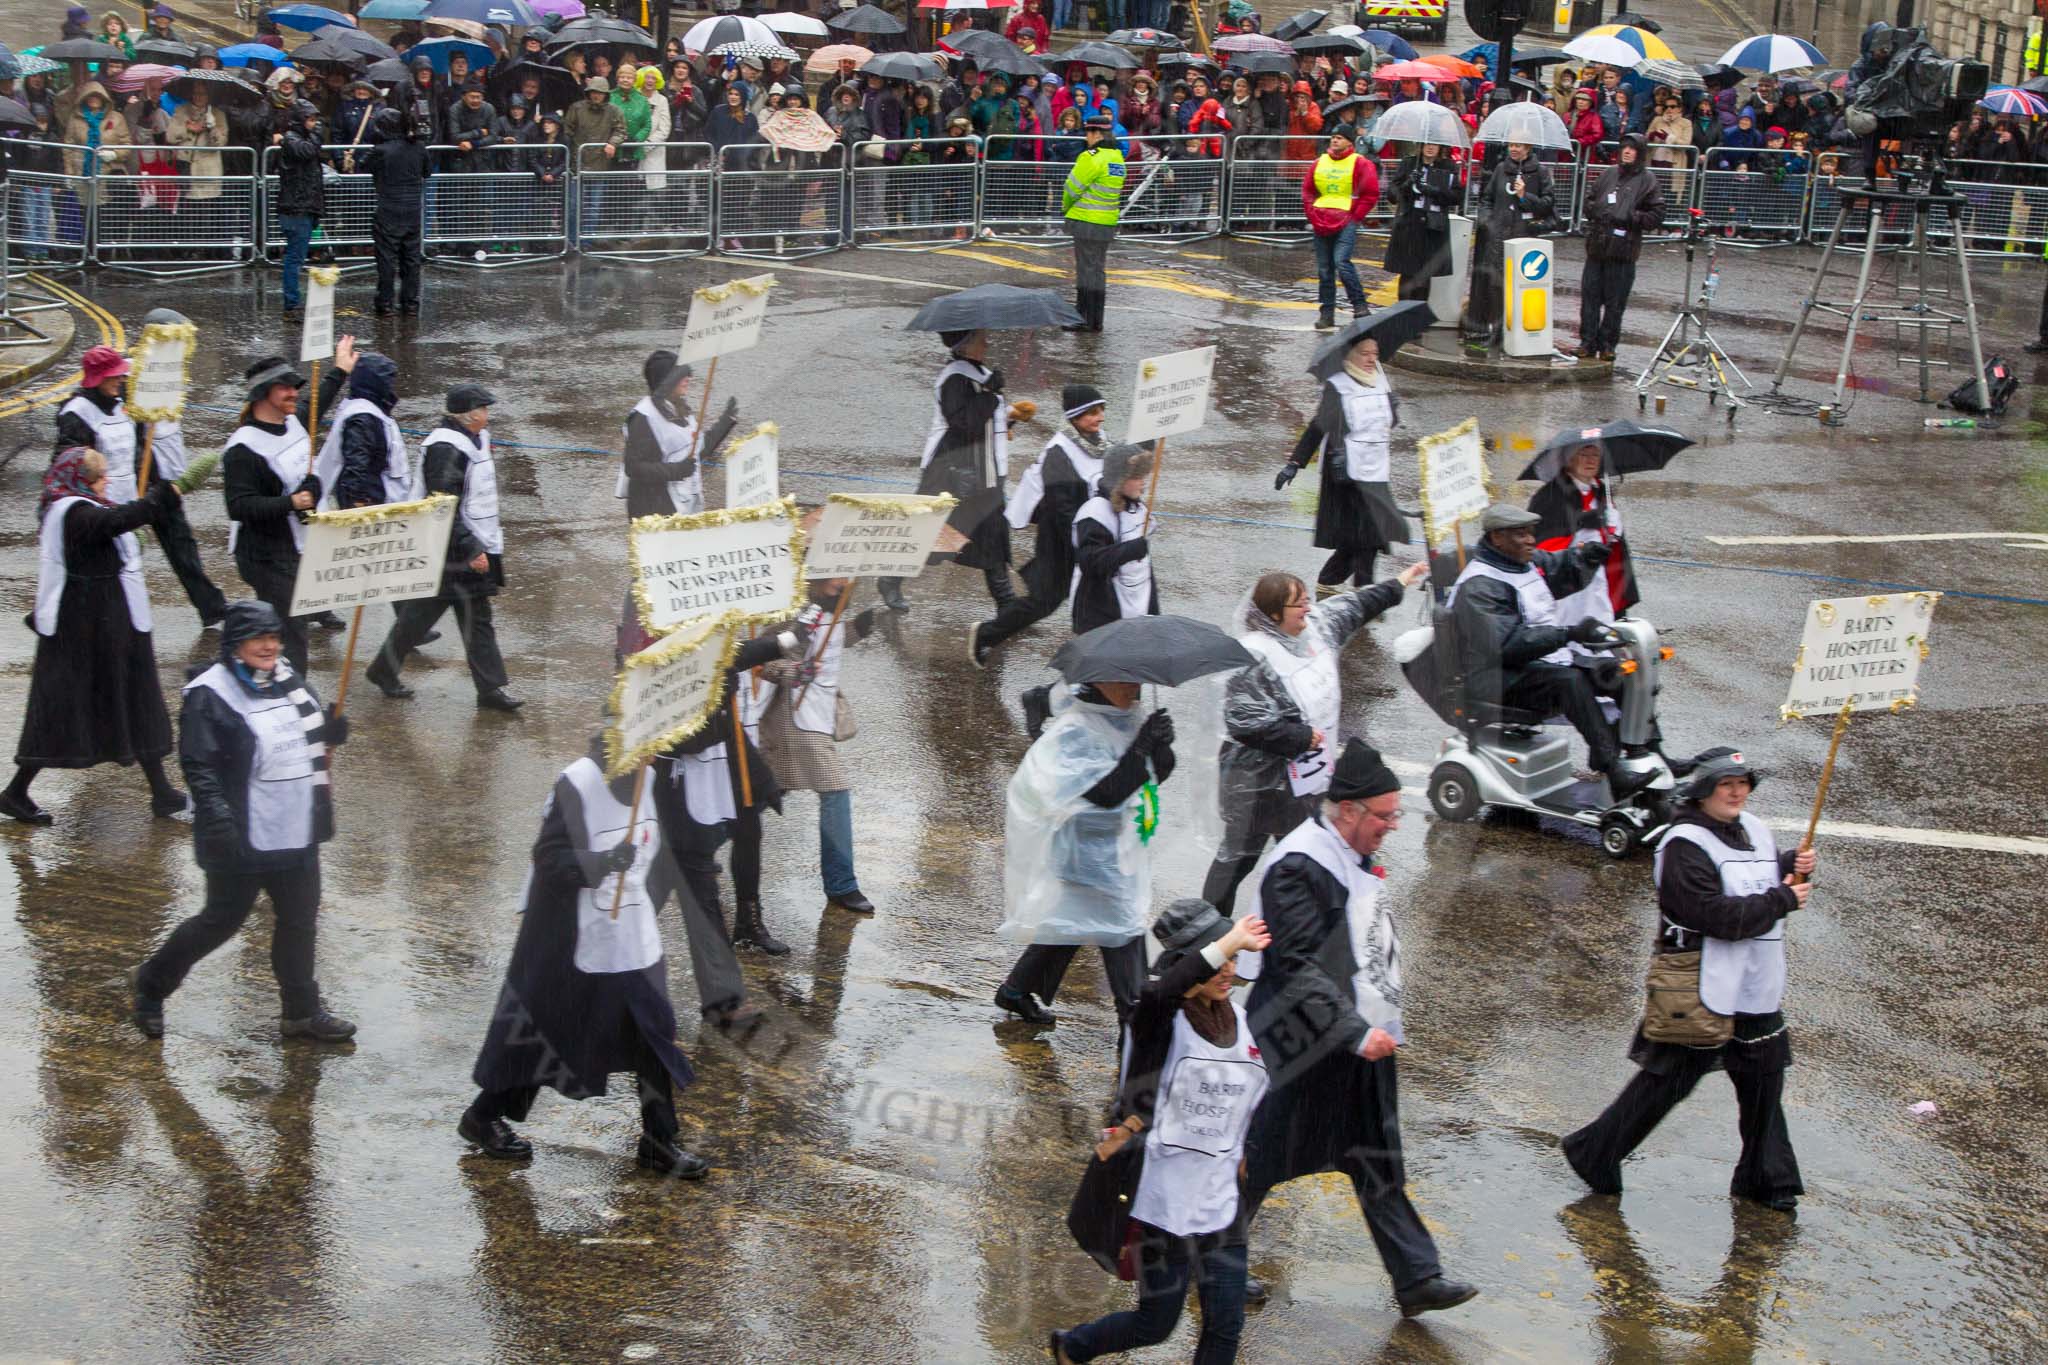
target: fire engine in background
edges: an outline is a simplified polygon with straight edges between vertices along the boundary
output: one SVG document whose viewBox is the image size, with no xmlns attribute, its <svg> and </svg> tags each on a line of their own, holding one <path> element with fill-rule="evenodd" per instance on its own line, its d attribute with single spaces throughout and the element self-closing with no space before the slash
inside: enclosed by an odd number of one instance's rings
<svg viewBox="0 0 2048 1365">
<path fill-rule="evenodd" d="M 1352 22 L 1362 27 L 1378 28 L 1390 30 L 1419 29 L 1425 32 L 1429 41 L 1439 43 L 1446 40 L 1449 14 L 1449 0 L 1356 0 Z"/>
</svg>

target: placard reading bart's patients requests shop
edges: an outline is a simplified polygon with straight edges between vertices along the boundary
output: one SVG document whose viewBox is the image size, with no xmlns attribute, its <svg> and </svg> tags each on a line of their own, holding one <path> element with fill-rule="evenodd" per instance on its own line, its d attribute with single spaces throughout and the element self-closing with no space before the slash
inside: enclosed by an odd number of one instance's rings
<svg viewBox="0 0 2048 1365">
<path fill-rule="evenodd" d="M 1197 430 L 1205 423 L 1215 355 L 1213 346 L 1148 358 L 1140 363 L 1132 403 L 1126 440 L 1133 443 L 1148 442 Z"/>
</svg>

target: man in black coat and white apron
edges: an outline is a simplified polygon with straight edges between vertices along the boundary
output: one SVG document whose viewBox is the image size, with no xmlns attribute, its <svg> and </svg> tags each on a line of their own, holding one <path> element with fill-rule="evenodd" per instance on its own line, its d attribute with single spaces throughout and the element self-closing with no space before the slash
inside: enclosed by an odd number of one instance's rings
<svg viewBox="0 0 2048 1365">
<path fill-rule="evenodd" d="M 1273 940 L 1257 967 L 1247 1011 L 1274 1087 L 1253 1122 L 1245 1188 L 1253 1213 L 1273 1187 L 1301 1176 L 1336 1169 L 1349 1177 L 1404 1316 L 1453 1307 L 1477 1296 L 1477 1288 L 1444 1276 L 1433 1240 L 1406 1194 L 1397 1098 L 1395 1052 L 1404 1042 L 1400 948 L 1391 914 L 1380 898 L 1383 874 L 1372 858 L 1400 817 L 1400 783 L 1371 746 L 1354 737 L 1340 755 L 1319 814 L 1303 823 L 1268 855 L 1249 914 L 1264 919 Z"/>
<path fill-rule="evenodd" d="M 454 610 L 481 710 L 514 712 L 524 703 L 506 691 L 507 675 L 495 632 L 490 600 L 504 584 L 503 543 L 498 482 L 487 429 L 494 395 L 476 384 L 462 384 L 448 391 L 444 418 L 422 444 L 420 471 L 412 492 L 416 498 L 445 492 L 458 498 L 457 517 L 450 536 L 440 591 L 435 597 L 407 600 L 397 606 L 397 621 L 365 676 L 388 698 L 405 699 L 415 695 L 398 677 L 406 657 L 428 638 L 443 612 Z"/>
</svg>

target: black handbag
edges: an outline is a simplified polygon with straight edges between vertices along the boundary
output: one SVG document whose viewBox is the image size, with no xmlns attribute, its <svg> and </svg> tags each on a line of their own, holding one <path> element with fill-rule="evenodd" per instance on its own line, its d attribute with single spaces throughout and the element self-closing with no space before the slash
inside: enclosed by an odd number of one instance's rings
<svg viewBox="0 0 2048 1365">
<path fill-rule="evenodd" d="M 1145 1143 L 1142 1136 L 1131 1135 L 1106 1156 L 1092 1152 L 1070 1207 L 1067 1224 L 1076 1244 L 1105 1271 L 1127 1280 L 1135 1277 L 1135 1254 L 1127 1250 L 1137 1229 L 1129 1213 L 1142 1174 Z"/>
</svg>

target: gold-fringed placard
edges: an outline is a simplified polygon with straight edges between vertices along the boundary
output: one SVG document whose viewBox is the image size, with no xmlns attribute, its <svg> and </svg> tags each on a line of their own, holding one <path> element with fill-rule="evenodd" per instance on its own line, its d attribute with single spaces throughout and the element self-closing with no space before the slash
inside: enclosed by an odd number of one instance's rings
<svg viewBox="0 0 2048 1365">
<path fill-rule="evenodd" d="M 659 635 L 729 611 L 738 614 L 740 624 L 757 625 L 783 621 L 802 608 L 807 582 L 804 555 L 806 540 L 793 495 L 770 502 L 684 514 L 653 515 L 634 519 L 629 528 L 629 561 L 634 599 L 644 628 Z M 694 554 L 742 554 L 765 550 L 768 539 L 705 534 L 777 521 L 787 523 L 787 534 L 772 537 L 783 548 L 787 563 L 757 559 L 745 567 L 758 571 L 754 583 L 693 586 L 687 579 L 712 574 L 712 567 L 689 564 Z M 722 586 L 721 602 L 699 611 L 692 604 L 697 597 L 718 592 Z M 663 579 L 659 593 L 649 587 L 650 577 Z"/>
<path fill-rule="evenodd" d="M 608 779 L 620 777 L 701 731 L 724 700 L 726 671 L 731 667 L 739 645 L 738 619 L 732 612 L 684 626 L 624 660 L 607 703 L 608 722 L 604 734 Z"/>
</svg>

